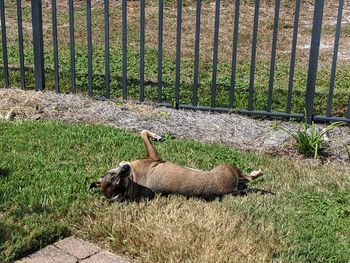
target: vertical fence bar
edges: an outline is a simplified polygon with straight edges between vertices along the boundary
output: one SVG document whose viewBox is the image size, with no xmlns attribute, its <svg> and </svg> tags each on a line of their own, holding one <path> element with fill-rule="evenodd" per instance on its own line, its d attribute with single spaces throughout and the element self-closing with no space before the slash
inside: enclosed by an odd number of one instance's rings
<svg viewBox="0 0 350 263">
<path fill-rule="evenodd" d="M 296 0 L 295 15 L 294 17 L 293 34 L 292 46 L 291 55 L 290 65 L 289 76 L 288 90 L 287 101 L 286 113 L 291 113 L 291 109 L 292 93 L 293 88 L 294 70 L 295 68 L 296 50 L 297 43 L 298 33 L 299 16 L 300 12 L 300 0 Z"/>
<path fill-rule="evenodd" d="M 110 53 L 109 34 L 109 0 L 104 0 L 104 27 L 105 49 L 105 96 L 106 98 L 110 98 Z"/>
<path fill-rule="evenodd" d="M 314 101 L 315 91 L 317 72 L 317 68 L 319 52 L 320 41 L 322 24 L 323 12 L 324 4 L 324 0 L 315 0 L 314 14 L 313 21 L 312 33 L 310 53 L 309 59 L 308 74 L 306 92 L 305 107 L 306 105 L 306 121 L 310 124 L 312 120 Z"/>
<path fill-rule="evenodd" d="M 336 32 L 334 45 L 333 56 L 331 72 L 331 76 L 329 86 L 329 90 L 327 106 L 327 116 L 329 117 L 331 116 L 332 106 L 332 102 L 334 91 L 334 85 L 336 73 L 337 60 L 339 45 L 340 34 L 341 28 L 343 4 L 343 0 L 339 0 L 338 11 L 336 28 Z"/>
<path fill-rule="evenodd" d="M 240 10 L 240 0 L 236 0 L 235 3 L 235 17 L 234 26 L 233 41 L 232 54 L 231 73 L 230 97 L 229 108 L 233 108 L 234 106 L 235 92 L 236 72 L 237 55 L 238 41 L 239 18 Z"/>
<path fill-rule="evenodd" d="M 18 37 L 19 51 L 20 69 L 21 88 L 24 89 L 25 89 L 25 81 L 24 62 L 24 56 L 23 37 L 22 18 L 22 13 L 21 0 L 17 0 L 17 12 L 18 30 Z"/>
<path fill-rule="evenodd" d="M 192 105 L 197 107 L 198 103 L 198 81 L 199 61 L 200 41 L 200 27 L 201 19 L 200 21 L 201 15 L 201 0 L 197 0 L 196 3 L 196 23 L 195 42 L 195 49 L 194 68 L 194 77 L 193 94 Z"/>
<path fill-rule="evenodd" d="M 122 53 L 123 67 L 122 86 L 122 90 L 123 88 L 122 95 L 124 100 L 128 99 L 127 98 L 127 0 L 122 0 L 122 25 L 123 29 L 122 36 Z"/>
<path fill-rule="evenodd" d="M 92 68 L 92 35 L 91 16 L 91 0 L 87 0 L 86 2 L 86 6 L 87 26 L 87 35 L 88 55 L 88 95 L 91 97 L 93 95 L 92 86 L 92 73 L 93 75 Z"/>
<path fill-rule="evenodd" d="M 213 66 L 212 77 L 211 96 L 211 106 L 213 109 L 216 105 L 217 88 L 217 82 L 216 84 L 217 78 L 217 73 L 218 53 L 218 46 L 219 32 L 219 28 L 220 8 L 220 0 L 216 0 L 215 20 L 214 25 L 214 38 L 213 57 Z"/>
<path fill-rule="evenodd" d="M 180 84 L 180 70 L 181 50 L 181 34 L 182 14 L 182 0 L 177 0 L 177 22 L 176 51 L 176 67 L 175 86 L 175 106 L 178 110 L 179 106 L 179 102 Z"/>
<path fill-rule="evenodd" d="M 145 0 L 140 0 L 140 88 L 139 101 L 142 102 L 144 101 L 144 97 L 145 93 L 144 88 L 144 76 L 145 56 Z"/>
<path fill-rule="evenodd" d="M 268 92 L 267 111 L 271 113 L 272 107 L 272 100 L 273 90 L 274 74 L 275 70 L 276 50 L 277 43 L 278 27 L 279 18 L 280 4 L 280 0 L 276 0 L 275 5 L 274 24 L 273 34 L 272 47 L 271 57 L 270 66 L 269 88 Z"/>
<path fill-rule="evenodd" d="M 75 66 L 75 47 L 74 28 L 74 5 L 73 0 L 69 0 L 69 22 L 70 42 L 70 49 L 71 69 L 71 79 L 72 89 L 72 93 L 76 93 L 76 85 Z"/>
<path fill-rule="evenodd" d="M 349 95 L 348 106 L 347 113 L 346 114 L 346 118 L 350 119 L 350 97 Z"/>
<path fill-rule="evenodd" d="M 54 68 L 55 88 L 55 92 L 58 93 L 60 92 L 59 81 L 59 70 L 58 51 L 58 44 L 57 25 L 57 9 L 56 0 L 52 0 L 52 22 L 53 36 L 54 56 Z"/>
<path fill-rule="evenodd" d="M 7 45 L 6 27 L 5 16 L 5 11 L 4 0 L 0 0 L 0 9 L 1 21 L 2 39 L 3 58 L 4 70 L 4 87 L 7 88 L 9 87 L 9 77 L 8 64 Z"/>
<path fill-rule="evenodd" d="M 250 74 L 249 91 L 248 106 L 248 110 L 251 111 L 253 110 L 253 106 L 254 86 L 254 81 L 255 67 L 256 59 L 257 39 L 258 26 L 259 12 L 260 0 L 255 0 L 255 6 L 254 23 L 253 30 L 252 49 L 251 61 Z"/>
<path fill-rule="evenodd" d="M 34 55 L 34 66 L 35 82 L 35 86 L 36 90 L 43 90 L 45 86 L 45 82 L 44 61 L 43 40 L 42 21 L 42 6 L 40 0 L 31 0 L 32 16 L 33 35 Z"/>
<path fill-rule="evenodd" d="M 164 9 L 163 0 L 159 0 L 159 12 L 158 31 L 158 84 L 157 99 L 159 103 L 161 102 L 162 98 L 162 66 L 163 62 L 162 58 L 163 54 L 163 15 Z"/>
</svg>

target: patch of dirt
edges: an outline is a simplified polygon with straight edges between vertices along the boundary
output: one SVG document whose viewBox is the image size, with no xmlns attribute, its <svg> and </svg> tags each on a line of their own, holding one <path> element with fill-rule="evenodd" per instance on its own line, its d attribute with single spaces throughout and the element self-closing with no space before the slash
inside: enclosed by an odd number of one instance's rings
<svg viewBox="0 0 350 263">
<path fill-rule="evenodd" d="M 293 138 L 283 130 L 276 128 L 279 124 L 295 132 L 299 127 L 299 123 L 259 120 L 235 114 L 223 114 L 207 112 L 178 110 L 158 107 L 151 105 L 139 104 L 132 102 L 127 103 L 107 101 L 99 101 L 79 95 L 65 94 L 57 94 L 50 92 L 23 91 L 18 89 L 0 89 L 0 114 L 3 118 L 12 109 L 16 114 L 15 120 L 27 119 L 40 120 L 56 120 L 71 123 L 90 123 L 106 125 L 137 132 L 146 129 L 162 135 L 166 134 L 175 136 L 176 138 L 191 139 L 206 143 L 217 143 L 226 145 L 232 148 L 247 151 L 263 153 L 274 155 L 292 155 L 301 159 L 293 146 Z M 342 126 L 328 133 L 326 138 L 329 144 L 328 161 L 333 160 L 345 161 L 348 157 L 343 143 L 350 146 L 350 130 L 349 126 Z M 318 130 L 322 130 L 325 125 L 317 125 Z"/>
</svg>

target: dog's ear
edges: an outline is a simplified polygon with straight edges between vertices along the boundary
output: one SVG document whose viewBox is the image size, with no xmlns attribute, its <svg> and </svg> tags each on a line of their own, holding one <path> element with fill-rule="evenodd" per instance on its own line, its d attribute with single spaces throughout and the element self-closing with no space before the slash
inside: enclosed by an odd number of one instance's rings
<svg viewBox="0 0 350 263">
<path fill-rule="evenodd" d="M 90 188 L 90 189 L 95 188 L 100 188 L 101 186 L 102 181 L 103 177 L 101 177 L 98 181 L 91 183 Z"/>
<path fill-rule="evenodd" d="M 120 175 L 118 179 L 117 183 L 121 185 L 125 188 L 127 188 L 130 182 L 130 177 L 127 175 Z"/>
<path fill-rule="evenodd" d="M 132 171 L 130 171 L 131 167 L 129 164 L 124 164 L 120 169 L 122 170 L 118 176 L 117 183 L 122 185 L 123 187 L 127 188 L 129 184 L 130 179 Z"/>
</svg>

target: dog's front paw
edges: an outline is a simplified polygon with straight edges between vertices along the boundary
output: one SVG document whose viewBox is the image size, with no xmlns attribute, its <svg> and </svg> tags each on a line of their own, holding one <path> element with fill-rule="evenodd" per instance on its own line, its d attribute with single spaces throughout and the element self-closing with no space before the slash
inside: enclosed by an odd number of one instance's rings
<svg viewBox="0 0 350 263">
<path fill-rule="evenodd" d="M 150 138 L 154 141 L 162 141 L 164 140 L 162 136 L 160 136 L 155 133 L 151 132 L 147 130 L 142 130 L 141 132 L 141 136 L 147 136 L 147 138 Z"/>
<path fill-rule="evenodd" d="M 165 141 L 165 138 L 161 136 L 157 135 L 153 137 L 152 136 L 153 141 L 161 142 Z"/>
<path fill-rule="evenodd" d="M 164 137 L 152 132 L 149 132 L 150 136 L 153 141 L 158 141 L 160 142 L 164 141 Z"/>
</svg>

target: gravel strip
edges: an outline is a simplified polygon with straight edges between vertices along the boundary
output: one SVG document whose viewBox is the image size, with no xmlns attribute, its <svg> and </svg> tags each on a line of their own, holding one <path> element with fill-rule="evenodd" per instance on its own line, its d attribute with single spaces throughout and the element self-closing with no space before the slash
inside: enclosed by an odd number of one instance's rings
<svg viewBox="0 0 350 263">
<path fill-rule="evenodd" d="M 72 123 L 87 123 L 102 124 L 138 132 L 142 130 L 147 129 L 159 134 L 167 134 L 184 139 L 192 139 L 207 143 L 218 143 L 230 146 L 231 148 L 255 152 L 260 152 L 275 155 L 292 155 L 299 158 L 293 146 L 293 138 L 283 130 L 276 128 L 279 124 L 295 132 L 299 128 L 299 123 L 255 119 L 235 114 L 224 114 L 198 111 L 180 110 L 156 107 L 155 105 L 138 104 L 133 102 L 121 103 L 123 102 L 101 101 L 79 95 L 65 94 L 57 94 L 49 92 L 24 91 L 17 89 L 0 89 L 0 115 L 4 118 L 12 109 L 16 114 L 15 119 L 56 120 Z M 334 160 L 345 161 L 348 157 L 343 143 L 350 147 L 350 126 L 342 126 L 328 133 L 326 137 L 329 145 L 327 160 Z M 327 126 L 318 124 L 316 129 L 321 130 Z"/>
</svg>

